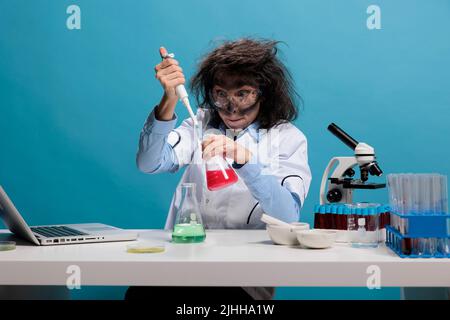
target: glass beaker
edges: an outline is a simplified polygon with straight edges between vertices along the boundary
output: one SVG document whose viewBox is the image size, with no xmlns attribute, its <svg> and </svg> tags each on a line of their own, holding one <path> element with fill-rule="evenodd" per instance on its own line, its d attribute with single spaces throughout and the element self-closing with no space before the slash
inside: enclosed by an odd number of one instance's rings
<svg viewBox="0 0 450 320">
<path fill-rule="evenodd" d="M 348 217 L 347 229 L 351 244 L 352 247 L 362 248 L 377 247 L 380 241 L 379 216 L 377 209 L 380 204 L 370 203 L 355 203 L 346 205 L 351 209 L 351 213 Z"/>
<path fill-rule="evenodd" d="M 172 242 L 177 243 L 190 243 L 203 242 L 206 236 L 200 212 L 200 208 L 196 196 L 196 187 L 195 183 L 183 183 L 181 186 L 181 199 L 177 206 L 176 216 L 172 234 Z"/>
<path fill-rule="evenodd" d="M 234 170 L 222 156 L 215 156 L 210 159 L 206 161 L 205 167 L 206 173 L 207 188 L 211 191 L 213 191 L 221 189 L 231 185 L 238 181 L 238 176 Z"/>
</svg>

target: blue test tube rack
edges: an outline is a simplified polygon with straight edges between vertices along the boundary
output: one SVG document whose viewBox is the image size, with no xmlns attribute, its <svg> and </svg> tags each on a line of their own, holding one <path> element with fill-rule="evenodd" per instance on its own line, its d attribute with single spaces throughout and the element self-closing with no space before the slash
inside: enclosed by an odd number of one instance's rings
<svg viewBox="0 0 450 320">
<path fill-rule="evenodd" d="M 417 214 L 413 213 L 403 214 L 391 211 L 391 217 L 393 217 L 394 223 L 386 227 L 386 245 L 398 255 L 403 258 L 450 258 L 450 214 L 442 213 Z M 417 246 L 418 241 L 433 242 L 433 252 L 417 253 L 418 249 L 413 246 Z M 398 225 L 401 224 L 401 229 Z"/>
</svg>

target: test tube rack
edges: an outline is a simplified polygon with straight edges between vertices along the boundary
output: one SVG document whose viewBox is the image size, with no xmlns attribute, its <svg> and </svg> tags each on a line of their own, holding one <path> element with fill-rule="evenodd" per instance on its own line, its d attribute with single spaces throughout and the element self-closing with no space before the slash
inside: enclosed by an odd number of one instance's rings
<svg viewBox="0 0 450 320">
<path fill-rule="evenodd" d="M 349 206 L 353 204 L 340 203 L 335 204 L 315 205 L 314 210 L 315 215 L 314 222 L 314 229 L 326 229 L 333 230 L 337 232 L 336 242 L 341 242 L 346 243 L 351 242 L 352 236 L 352 232 L 348 230 L 348 218 L 351 216 L 359 216 L 363 217 L 374 213 L 369 213 L 369 210 L 361 209 L 356 210 Z M 379 205 L 376 209 L 376 218 L 378 219 L 377 230 L 375 231 L 379 233 L 379 241 L 384 242 L 386 237 L 385 228 L 390 222 L 390 207 L 387 205 Z M 369 224 L 370 219 L 367 219 L 366 229 L 370 230 Z"/>
<path fill-rule="evenodd" d="M 402 214 L 391 211 L 391 225 L 386 227 L 386 245 L 399 256 L 403 258 L 450 258 L 450 214 L 438 214 L 434 213 L 424 214 L 413 214 L 415 213 Z"/>
</svg>

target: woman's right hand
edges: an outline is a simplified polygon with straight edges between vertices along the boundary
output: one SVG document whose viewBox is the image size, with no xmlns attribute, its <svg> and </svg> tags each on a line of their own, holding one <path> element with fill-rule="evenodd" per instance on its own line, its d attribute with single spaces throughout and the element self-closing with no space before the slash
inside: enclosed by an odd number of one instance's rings
<svg viewBox="0 0 450 320">
<path fill-rule="evenodd" d="M 164 90 L 167 99 L 176 101 L 177 97 L 175 89 L 179 84 L 185 84 L 185 79 L 182 68 L 179 65 L 178 61 L 172 58 L 165 58 L 162 62 L 155 66 L 156 78 L 160 83 Z M 167 51 L 164 47 L 160 47 L 160 52 L 161 56 L 167 55 Z"/>
<path fill-rule="evenodd" d="M 170 58 L 165 58 L 162 62 L 155 66 L 156 77 L 161 84 L 164 90 L 164 94 L 158 106 L 155 111 L 155 115 L 158 120 L 169 121 L 173 119 L 174 115 L 174 110 L 178 99 L 175 88 L 179 85 L 185 83 L 185 79 L 181 69 L 177 60 Z M 167 56 L 167 51 L 164 47 L 160 47 L 160 56 Z"/>
</svg>

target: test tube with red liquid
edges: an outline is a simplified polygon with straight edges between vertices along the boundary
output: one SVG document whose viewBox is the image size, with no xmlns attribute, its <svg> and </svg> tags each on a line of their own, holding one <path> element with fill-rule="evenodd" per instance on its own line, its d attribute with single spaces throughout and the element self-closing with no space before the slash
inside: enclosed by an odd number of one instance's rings
<svg viewBox="0 0 450 320">
<path fill-rule="evenodd" d="M 336 205 L 331 205 L 331 224 L 330 229 L 339 229 L 337 228 L 338 222 L 337 208 L 338 206 Z"/>
<path fill-rule="evenodd" d="M 314 228 L 317 229 L 321 228 L 320 225 L 320 205 L 315 205 L 314 208 Z"/>
</svg>

